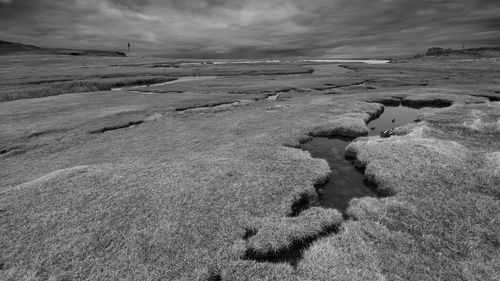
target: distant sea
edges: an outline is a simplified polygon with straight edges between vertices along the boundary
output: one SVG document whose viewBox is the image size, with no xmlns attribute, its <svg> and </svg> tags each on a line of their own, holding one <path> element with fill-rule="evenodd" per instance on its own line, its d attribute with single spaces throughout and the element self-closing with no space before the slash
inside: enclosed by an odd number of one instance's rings
<svg viewBox="0 0 500 281">
<path fill-rule="evenodd" d="M 389 63 L 389 60 L 385 60 L 365 59 L 367 60 L 359 59 L 305 59 L 301 60 L 232 60 L 216 61 L 188 62 L 180 64 L 182 65 L 193 65 L 212 64 L 216 65 L 227 64 L 250 64 L 271 63 L 294 63 L 298 62 L 317 63 L 355 63 L 378 64 L 382 64 Z"/>
</svg>

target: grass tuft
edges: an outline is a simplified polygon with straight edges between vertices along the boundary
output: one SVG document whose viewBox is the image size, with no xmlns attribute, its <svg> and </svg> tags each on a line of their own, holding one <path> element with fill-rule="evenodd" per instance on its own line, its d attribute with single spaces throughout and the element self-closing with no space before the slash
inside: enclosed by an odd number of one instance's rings
<svg viewBox="0 0 500 281">
<path fill-rule="evenodd" d="M 279 257 L 285 255 L 285 252 L 291 248 L 297 247 L 302 248 L 306 247 L 311 241 L 335 231 L 339 227 L 342 222 L 342 215 L 337 211 L 333 209 L 326 209 L 318 207 L 312 207 L 302 212 L 299 216 L 295 217 L 270 218 L 258 219 L 253 222 L 256 228 L 258 229 L 256 234 L 248 239 L 248 246 L 246 254 L 246 258 L 260 260 L 272 260 L 274 256 L 279 261 Z"/>
<path fill-rule="evenodd" d="M 318 235 L 328 229 L 339 226 L 342 222 L 342 216 L 337 210 L 331 209 L 326 209 L 318 207 L 312 207 L 302 212 L 299 216 L 295 217 L 270 218 L 258 219 L 254 222 L 256 228 L 258 229 L 256 235 L 252 236 L 248 241 L 248 246 L 249 252 L 255 253 L 251 256 L 265 256 L 276 253 L 288 248 L 295 242 L 299 242 Z"/>
</svg>

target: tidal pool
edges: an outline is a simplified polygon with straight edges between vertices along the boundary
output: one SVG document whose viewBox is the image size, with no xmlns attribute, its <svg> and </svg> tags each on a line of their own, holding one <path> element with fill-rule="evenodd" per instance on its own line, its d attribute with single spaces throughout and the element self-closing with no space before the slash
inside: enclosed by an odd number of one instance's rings
<svg viewBox="0 0 500 281">
<path fill-rule="evenodd" d="M 370 129 L 369 136 L 379 136 L 383 131 L 397 127 L 400 127 L 413 122 L 417 120 L 420 116 L 426 113 L 431 113 L 436 111 L 440 109 L 439 107 L 431 107 L 413 108 L 405 106 L 399 105 L 401 106 L 385 106 L 383 114 L 378 118 L 369 122 L 367 126 Z"/>
</svg>

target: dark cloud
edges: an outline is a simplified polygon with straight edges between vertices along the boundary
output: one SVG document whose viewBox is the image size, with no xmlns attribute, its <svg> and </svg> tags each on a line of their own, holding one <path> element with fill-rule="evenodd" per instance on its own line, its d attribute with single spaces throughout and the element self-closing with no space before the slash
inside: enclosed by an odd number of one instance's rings
<svg viewBox="0 0 500 281">
<path fill-rule="evenodd" d="M 465 43 L 469 46 L 500 45 L 500 6 L 497 0 L 314 0 L 308 1 L 288 0 L 111 0 L 0 0 L 0 39 L 19 41 L 53 47 L 97 48 L 120 49 L 130 40 L 135 50 L 143 54 L 162 55 L 174 57 L 240 58 L 313 56 L 348 57 L 384 56 L 420 52 L 431 46 L 458 47 Z"/>
</svg>

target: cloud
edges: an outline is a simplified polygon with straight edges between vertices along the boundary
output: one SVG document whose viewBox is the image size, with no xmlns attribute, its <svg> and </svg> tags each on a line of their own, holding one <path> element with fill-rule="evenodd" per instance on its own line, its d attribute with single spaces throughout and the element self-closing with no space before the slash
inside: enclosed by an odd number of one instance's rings
<svg viewBox="0 0 500 281">
<path fill-rule="evenodd" d="M 465 42 L 468 46 L 491 45 L 500 45 L 500 7 L 495 0 L 316 0 L 307 1 L 293 0 L 126 0 L 18 0 L 12 1 L 0 0 L 0 39 L 14 40 L 54 47 L 123 49 L 130 40 L 135 50 L 144 54 L 163 55 L 174 57 L 251 58 L 268 57 L 324 56 L 353 57 L 383 56 L 421 52 L 431 46 L 459 47 Z"/>
</svg>

